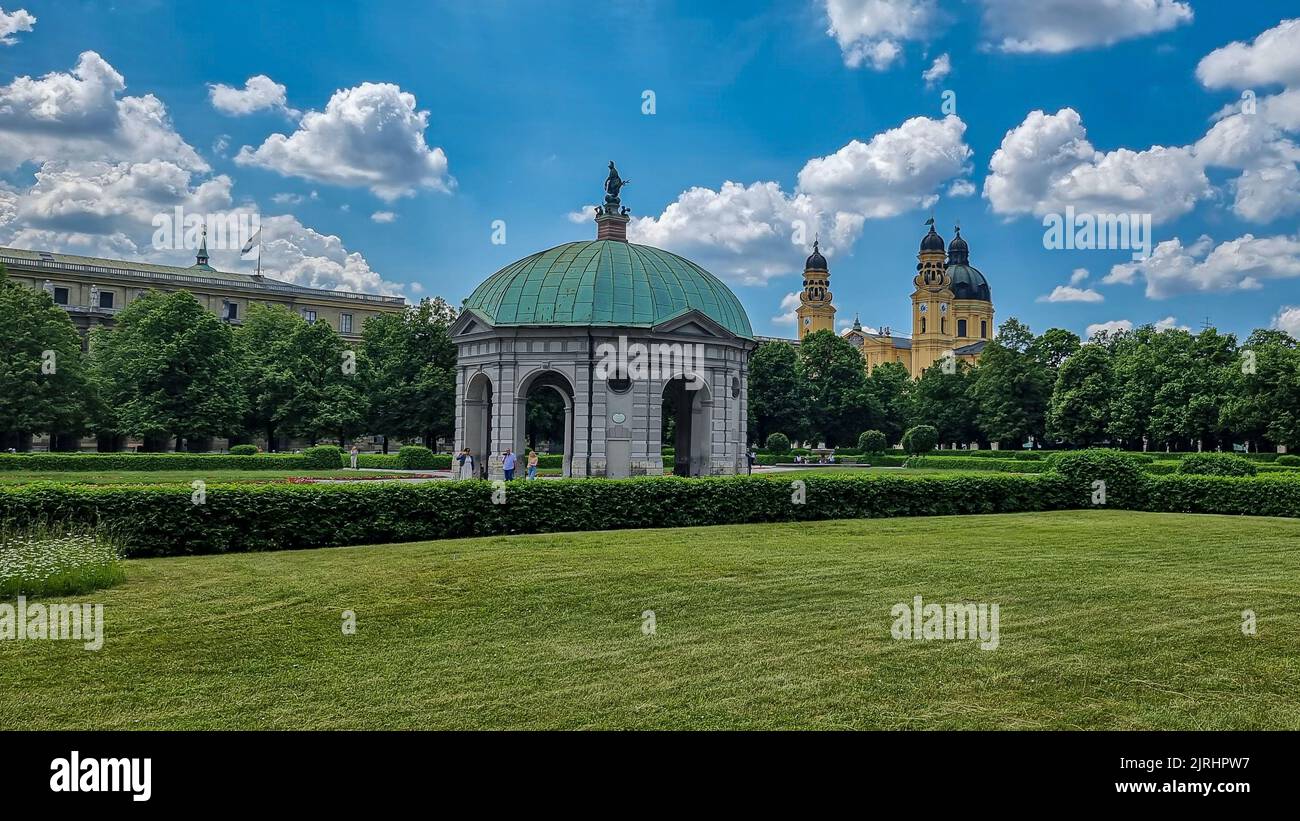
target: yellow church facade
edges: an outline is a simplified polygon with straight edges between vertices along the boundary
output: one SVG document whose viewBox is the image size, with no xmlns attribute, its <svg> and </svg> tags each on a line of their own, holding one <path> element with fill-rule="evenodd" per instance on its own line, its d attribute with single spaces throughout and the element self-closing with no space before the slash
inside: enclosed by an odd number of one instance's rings
<svg viewBox="0 0 1300 821">
<path fill-rule="evenodd" d="M 994 332 L 994 310 L 987 280 L 981 272 L 970 265 L 969 246 L 958 230 L 948 247 L 928 219 L 929 231 L 921 241 L 912 295 L 911 336 L 897 335 L 887 326 L 868 332 L 858 320 L 840 334 L 861 352 L 867 372 L 881 364 L 892 361 L 903 365 L 914 378 L 919 378 L 924 370 L 935 364 L 954 366 L 958 360 L 974 364 Z M 836 311 L 830 286 L 830 272 L 816 242 L 812 254 L 806 259 L 803 285 L 797 315 L 799 340 L 818 330 L 834 330 Z"/>
</svg>

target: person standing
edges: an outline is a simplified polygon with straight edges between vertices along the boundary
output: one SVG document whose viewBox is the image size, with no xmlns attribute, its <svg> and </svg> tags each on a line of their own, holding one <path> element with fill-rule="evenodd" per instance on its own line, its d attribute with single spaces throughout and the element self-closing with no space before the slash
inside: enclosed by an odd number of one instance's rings
<svg viewBox="0 0 1300 821">
<path fill-rule="evenodd" d="M 474 478 L 474 461 L 470 450 L 467 446 L 458 457 L 458 461 L 460 465 L 459 479 L 470 479 Z"/>
<path fill-rule="evenodd" d="M 535 451 L 530 449 L 528 453 L 527 464 L 527 480 L 535 480 L 537 477 L 537 472 L 539 463 L 539 459 L 538 455 Z"/>
<path fill-rule="evenodd" d="M 355 443 L 350 450 L 350 463 L 351 469 L 356 470 L 358 466 L 358 461 L 359 451 Z"/>
<path fill-rule="evenodd" d="M 516 457 L 509 448 L 504 451 L 503 466 L 502 464 L 505 480 L 509 481 L 513 479 L 516 463 Z"/>
</svg>

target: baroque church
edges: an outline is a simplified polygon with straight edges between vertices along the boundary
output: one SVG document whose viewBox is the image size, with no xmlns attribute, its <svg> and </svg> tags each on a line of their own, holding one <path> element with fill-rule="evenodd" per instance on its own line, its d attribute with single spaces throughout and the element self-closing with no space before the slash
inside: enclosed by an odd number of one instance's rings
<svg viewBox="0 0 1300 821">
<path fill-rule="evenodd" d="M 889 327 L 881 327 L 876 332 L 866 331 L 856 317 L 852 326 L 840 334 L 861 352 L 867 372 L 885 362 L 899 362 L 917 379 L 927 367 L 947 359 L 975 363 L 994 332 L 994 310 L 988 283 L 982 272 L 970 265 L 970 248 L 958 229 L 946 249 L 944 239 L 936 232 L 933 218 L 927 221 L 930 230 L 921 241 L 912 297 L 912 327 L 910 336 L 895 335 Z M 827 262 L 815 241 L 813 252 L 806 260 L 800 304 L 797 310 L 799 340 L 815 331 L 835 329 L 836 310 L 829 285 L 830 275 Z"/>
</svg>

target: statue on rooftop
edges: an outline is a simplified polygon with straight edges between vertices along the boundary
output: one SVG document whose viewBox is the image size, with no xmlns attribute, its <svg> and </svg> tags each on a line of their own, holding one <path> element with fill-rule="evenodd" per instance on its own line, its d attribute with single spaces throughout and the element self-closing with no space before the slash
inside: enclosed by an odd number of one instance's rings
<svg viewBox="0 0 1300 821">
<path fill-rule="evenodd" d="M 613 161 L 609 162 L 609 173 L 605 182 L 605 192 L 606 190 L 605 203 L 612 205 L 620 204 L 619 193 L 622 187 L 630 183 L 630 180 L 623 180 L 620 176 Z"/>
</svg>

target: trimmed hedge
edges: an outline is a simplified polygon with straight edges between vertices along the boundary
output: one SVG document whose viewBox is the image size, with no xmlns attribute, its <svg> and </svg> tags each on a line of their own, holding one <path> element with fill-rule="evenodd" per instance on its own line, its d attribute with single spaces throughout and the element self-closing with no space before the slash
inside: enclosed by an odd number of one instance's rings
<svg viewBox="0 0 1300 821">
<path fill-rule="evenodd" d="M 1275 457 L 1274 464 L 1278 466 L 1293 467 L 1300 467 L 1300 455 L 1282 454 Z"/>
<path fill-rule="evenodd" d="M 1183 474 L 1229 476 L 1254 476 L 1257 472 L 1257 467 L 1252 461 L 1233 454 L 1208 452 L 1184 456 L 1179 463 L 1178 472 Z"/>
<path fill-rule="evenodd" d="M 228 452 L 232 455 L 247 456 L 259 454 L 259 449 L 256 445 L 248 444 L 238 444 L 230 447 Z"/>
<path fill-rule="evenodd" d="M 650 477 L 618 481 L 587 479 L 510 483 L 504 505 L 492 504 L 493 483 L 483 481 L 293 485 L 209 485 L 204 505 L 192 505 L 190 488 L 89 486 L 46 483 L 0 488 L 0 521 L 52 520 L 93 525 L 121 538 L 130 557 L 305 548 L 505 534 L 902 516 L 1021 512 L 1079 507 L 1081 500 L 1058 476 L 896 476 L 804 477 L 805 503 L 792 503 L 792 483 L 766 477 L 694 478 Z"/>
<path fill-rule="evenodd" d="M 303 454 L 259 454 L 248 456 L 217 454 L 151 453 L 130 454 L 124 453 L 31 453 L 27 454 L 0 454 L 0 471 L 36 471 L 51 472 L 74 471 L 104 471 L 253 470 L 291 470 L 309 468 Z"/>
<path fill-rule="evenodd" d="M 340 447 L 333 445 L 320 445 L 304 449 L 303 455 L 307 469 L 339 469 L 343 467 L 343 452 Z"/>
<path fill-rule="evenodd" d="M 1127 507 L 1141 503 L 1148 479 L 1145 469 L 1148 465 L 1141 455 L 1115 450 L 1091 449 L 1080 451 L 1054 453 L 1045 463 L 1051 473 L 1063 477 L 1077 493 L 1085 494 L 1090 501 L 1104 489 L 1105 505 L 1109 507 Z"/>
<path fill-rule="evenodd" d="M 1182 474 L 1147 478 L 1145 498 L 1132 509 L 1159 512 L 1194 513 L 1260 516 L 1300 517 L 1300 478 L 1276 473 L 1263 476 L 1251 477 L 1208 476 Z"/>
<path fill-rule="evenodd" d="M 765 444 L 766 449 L 770 452 L 777 454 L 784 454 L 790 452 L 790 440 L 784 433 L 774 432 L 767 437 Z"/>
<path fill-rule="evenodd" d="M 435 456 L 431 450 L 425 446 L 402 446 L 397 455 L 397 463 L 401 469 L 416 470 L 435 469 Z M 448 457 L 448 466 L 450 463 L 450 457 Z"/>
</svg>

